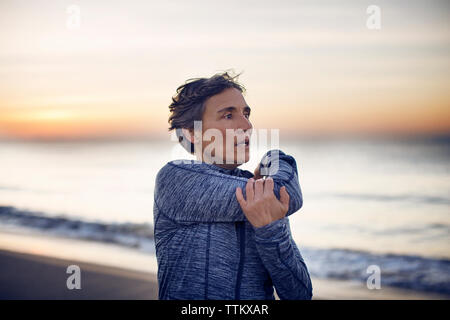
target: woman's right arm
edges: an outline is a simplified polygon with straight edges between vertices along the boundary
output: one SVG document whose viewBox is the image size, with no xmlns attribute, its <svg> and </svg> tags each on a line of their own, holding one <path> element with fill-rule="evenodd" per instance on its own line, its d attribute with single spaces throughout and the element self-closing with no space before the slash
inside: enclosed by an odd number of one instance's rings
<svg viewBox="0 0 450 320">
<path fill-rule="evenodd" d="M 245 192 L 246 178 L 227 175 L 209 168 L 203 164 L 181 163 L 169 162 L 158 172 L 155 189 L 155 201 L 162 210 L 164 215 L 178 222 L 230 222 L 247 220 L 235 196 L 236 189 L 240 187 Z M 285 186 L 290 198 L 287 216 L 300 209 L 303 203 L 302 194 L 299 183 L 296 163 L 294 158 L 278 150 L 278 170 L 271 175 L 274 181 L 274 193 L 279 198 L 280 187 Z"/>
</svg>

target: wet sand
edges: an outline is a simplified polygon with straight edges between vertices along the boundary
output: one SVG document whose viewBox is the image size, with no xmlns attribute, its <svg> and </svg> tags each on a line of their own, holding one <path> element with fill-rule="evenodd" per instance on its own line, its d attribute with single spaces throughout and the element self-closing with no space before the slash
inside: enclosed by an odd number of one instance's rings
<svg viewBox="0 0 450 320">
<path fill-rule="evenodd" d="M 95 299 L 158 299 L 157 279 L 155 274 L 99 265 L 83 262 L 66 260 L 43 256 L 19 253 L 10 251 L 0 250 L 0 299 L 84 299 L 88 300 Z M 79 265 L 81 272 L 81 289 L 68 290 L 66 281 L 71 274 L 66 273 L 68 265 Z"/>
</svg>

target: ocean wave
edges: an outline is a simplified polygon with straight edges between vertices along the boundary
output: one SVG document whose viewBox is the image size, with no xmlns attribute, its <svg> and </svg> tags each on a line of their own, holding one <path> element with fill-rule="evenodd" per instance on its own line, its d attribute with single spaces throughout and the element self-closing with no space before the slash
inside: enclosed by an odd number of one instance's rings
<svg viewBox="0 0 450 320">
<path fill-rule="evenodd" d="M 72 238 L 118 244 L 124 246 L 144 249 L 149 252 L 154 252 L 154 242 L 153 225 L 144 223 L 111 223 L 84 221 L 63 216 L 49 216 L 43 213 L 39 212 L 20 210 L 11 206 L 0 206 L 0 223 L 4 225 L 12 225 L 29 228 L 60 236 Z"/>
<path fill-rule="evenodd" d="M 369 266 L 374 265 L 378 266 L 380 270 L 381 287 L 388 286 L 444 294 L 450 296 L 450 260 L 408 255 L 388 254 L 374 254 L 369 252 L 344 249 L 323 249 L 304 247 L 301 252 L 305 260 L 311 275 L 322 278 L 331 278 L 343 280 L 354 280 L 366 282 L 370 275 L 367 271 Z"/>
<path fill-rule="evenodd" d="M 409 255 L 389 254 L 375 254 L 370 252 L 336 248 L 323 249 L 319 248 L 302 246 L 300 249 L 311 275 L 320 278 L 328 278 L 366 282 L 370 275 L 366 269 L 371 265 L 379 266 L 381 273 L 381 286 L 388 286 L 450 295 L 450 260 Z M 20 210 L 10 206 L 0 206 L 0 223 L 4 225 L 16 225 L 22 227 L 32 228 L 43 232 L 65 237 L 112 243 L 128 247 L 136 248 L 151 254 L 155 254 L 153 228 L 152 224 L 90 222 L 62 216 L 49 216 L 39 212 Z M 435 228 L 446 228 L 446 225 L 434 224 Z"/>
<path fill-rule="evenodd" d="M 448 198 L 437 196 L 432 196 L 410 195 L 399 195 L 377 194 L 365 194 L 343 193 L 337 193 L 333 194 L 330 194 L 330 196 L 342 198 L 348 198 L 352 199 L 365 201 L 367 200 L 384 202 L 391 201 L 393 202 L 400 201 L 420 203 L 435 204 L 450 205 L 450 199 Z"/>
<path fill-rule="evenodd" d="M 358 234 L 366 236 L 369 235 L 376 237 L 397 236 L 410 236 L 414 235 L 415 240 L 420 241 L 424 241 L 432 239 L 440 239 L 444 241 L 449 238 L 450 232 L 450 225 L 442 223 L 424 223 L 419 225 L 399 226 L 378 228 L 359 225 L 351 224 L 344 225 L 334 224 L 325 224 L 320 228 L 325 232 L 331 232 L 343 234 L 348 233 L 354 234 L 356 238 Z"/>
</svg>

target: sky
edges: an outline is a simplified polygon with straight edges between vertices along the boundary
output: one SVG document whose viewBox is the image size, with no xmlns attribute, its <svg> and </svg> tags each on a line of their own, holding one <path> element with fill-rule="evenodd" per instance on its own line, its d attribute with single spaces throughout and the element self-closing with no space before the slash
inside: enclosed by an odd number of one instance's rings
<svg viewBox="0 0 450 320">
<path fill-rule="evenodd" d="M 450 134 L 450 2 L 444 1 L 194 1 L 43 1 L 1 0 L 0 5 L 0 139 L 75 139 L 161 137 L 168 134 L 168 107 L 177 87 L 190 78 L 211 76 L 216 73 L 231 69 L 240 74 L 239 80 L 246 88 L 245 98 L 252 111 L 251 119 L 255 128 L 278 129 L 291 136 L 336 136 Z M 366 9 L 371 5 L 380 7 L 380 29 L 369 29 L 366 24 L 371 15 Z M 72 5 L 79 9 L 80 20 L 76 20 Z"/>
</svg>

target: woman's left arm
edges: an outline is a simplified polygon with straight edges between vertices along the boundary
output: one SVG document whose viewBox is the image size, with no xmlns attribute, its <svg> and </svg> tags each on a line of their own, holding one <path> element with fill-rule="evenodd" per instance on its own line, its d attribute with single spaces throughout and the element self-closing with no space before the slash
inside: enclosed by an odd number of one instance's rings
<svg viewBox="0 0 450 320">
<path fill-rule="evenodd" d="M 268 271 L 280 299 L 295 300 L 308 300 L 312 298 L 312 285 L 309 273 L 307 267 L 295 242 L 292 237 L 288 217 L 284 217 L 269 224 L 258 228 L 254 228 L 255 234 L 255 242 L 260 257 L 265 267 Z"/>
</svg>

